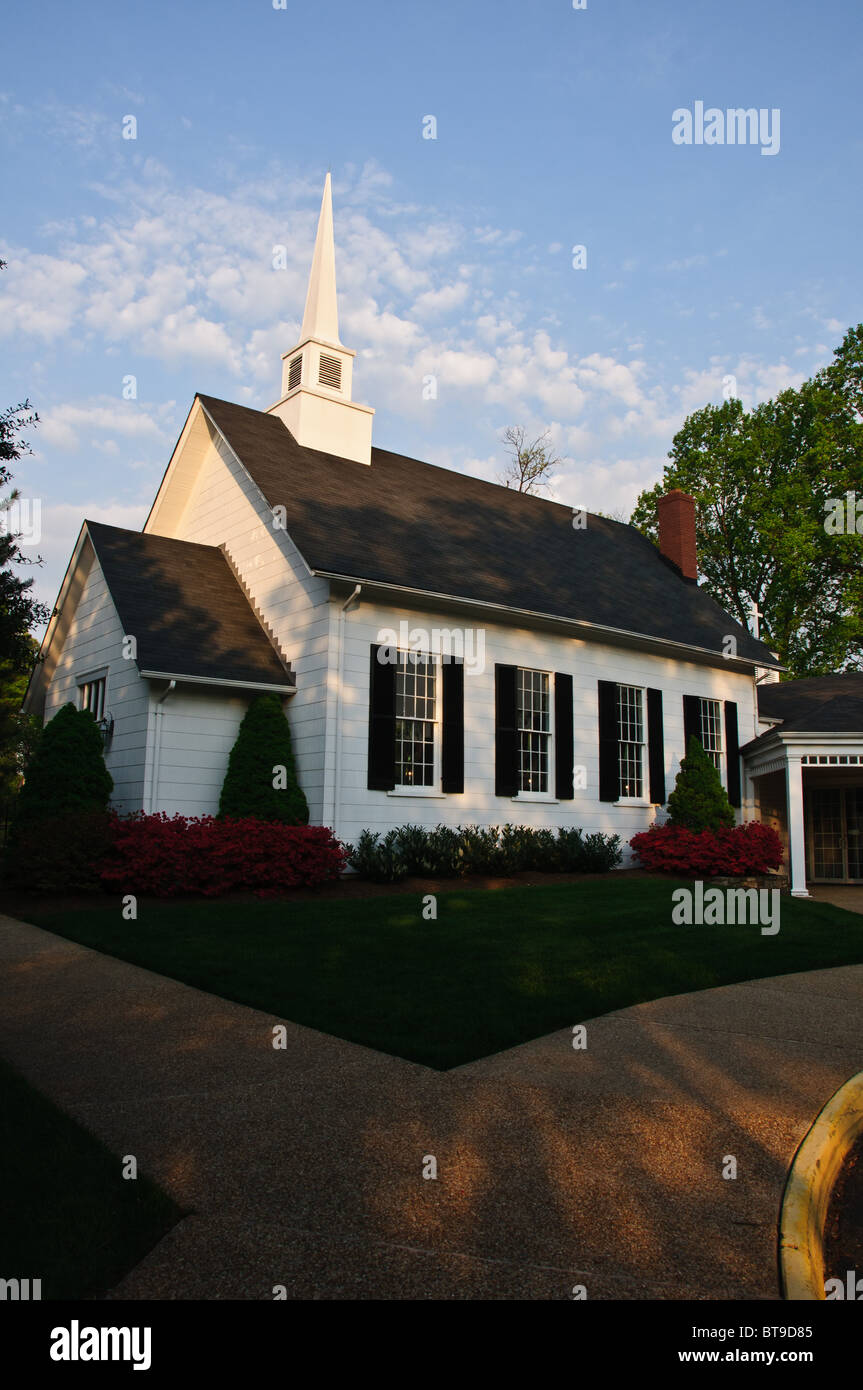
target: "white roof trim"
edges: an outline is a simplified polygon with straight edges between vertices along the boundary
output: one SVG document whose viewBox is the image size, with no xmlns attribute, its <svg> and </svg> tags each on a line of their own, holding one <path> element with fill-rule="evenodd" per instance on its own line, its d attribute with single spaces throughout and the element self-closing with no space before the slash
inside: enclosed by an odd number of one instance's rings
<svg viewBox="0 0 863 1390">
<path fill-rule="evenodd" d="M 362 584 L 365 590 L 392 591 L 409 595 L 417 595 L 455 606 L 487 609 L 515 617 L 538 620 L 586 631 L 589 635 L 606 634 L 683 653 L 695 653 L 708 656 L 730 669 L 765 669 L 764 660 L 739 656 L 732 659 L 724 659 L 720 650 L 703 648 L 658 637 L 646 633 L 595 624 L 583 619 L 568 618 L 561 615 L 520 609 L 490 601 L 412 588 L 397 584 L 322 570 L 315 570 L 319 577 L 354 584 Z M 778 664 L 773 669 L 782 670 L 786 669 Z"/>
<path fill-rule="evenodd" d="M 95 549 L 85 520 L 82 525 L 66 570 L 44 634 L 42 638 L 37 656 L 22 703 L 24 709 L 29 711 L 33 696 L 37 696 L 44 677 L 45 662 L 51 650 L 59 625 L 63 618 L 64 606 L 87 545 L 91 548 L 90 567 L 94 561 L 98 563 Z"/>
<path fill-rule="evenodd" d="M 250 689 L 287 694 L 292 694 L 296 692 L 296 685 L 279 684 L 255 681 L 242 681 L 196 676 L 174 672 L 169 672 L 140 669 L 140 675 L 145 678 L 154 679 L 174 680 L 178 682 L 199 684 L 217 687 L 225 687 L 246 690 Z"/>
</svg>

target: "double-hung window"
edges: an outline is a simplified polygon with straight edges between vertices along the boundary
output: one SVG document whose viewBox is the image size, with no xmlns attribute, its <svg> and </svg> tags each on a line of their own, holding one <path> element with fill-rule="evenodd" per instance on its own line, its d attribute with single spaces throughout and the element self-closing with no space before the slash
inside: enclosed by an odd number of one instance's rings
<svg viewBox="0 0 863 1390">
<path fill-rule="evenodd" d="M 700 698 L 700 719 L 701 729 L 700 734 L 702 746 L 717 770 L 721 775 L 723 749 L 722 744 L 722 726 L 720 701 L 712 699 Z"/>
<path fill-rule="evenodd" d="M 436 660 L 428 654 L 411 651 L 398 651 L 395 675 L 395 782 L 397 787 L 433 787 L 436 783 L 436 771 L 438 736 L 438 681 Z"/>
<path fill-rule="evenodd" d="M 87 710 L 93 714 L 94 719 L 98 722 L 104 717 L 106 705 L 106 678 L 104 676 L 83 682 L 78 688 L 79 694 L 79 706 L 81 710 Z"/>
<path fill-rule="evenodd" d="M 619 798 L 640 798 L 644 797 L 644 692 L 640 687 L 618 684 L 617 689 L 618 756 L 619 768 Z"/>
<path fill-rule="evenodd" d="M 550 674 L 546 672 L 518 668 L 516 677 L 517 723 L 519 747 L 518 778 L 518 791 L 545 793 L 549 792 L 549 767 L 551 728 Z"/>
</svg>

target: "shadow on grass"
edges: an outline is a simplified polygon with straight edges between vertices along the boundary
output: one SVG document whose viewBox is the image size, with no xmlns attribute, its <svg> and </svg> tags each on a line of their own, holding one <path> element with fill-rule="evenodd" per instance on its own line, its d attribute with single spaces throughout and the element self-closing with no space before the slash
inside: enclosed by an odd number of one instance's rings
<svg viewBox="0 0 863 1390">
<path fill-rule="evenodd" d="M 161 1190 L 144 1176 L 124 1180 L 122 1160 L 4 1064 L 0 1064 L 0 1189 L 4 1211 L 0 1223 L 0 1268 L 4 1278 L 40 1279 L 42 1299 L 73 1299 L 98 1296 L 112 1287 L 186 1214 Z"/>
</svg>

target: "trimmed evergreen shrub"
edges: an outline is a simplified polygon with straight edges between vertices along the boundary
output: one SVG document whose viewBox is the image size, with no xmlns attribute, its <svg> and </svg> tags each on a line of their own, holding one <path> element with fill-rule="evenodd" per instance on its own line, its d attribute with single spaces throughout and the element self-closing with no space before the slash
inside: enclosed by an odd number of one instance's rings
<svg viewBox="0 0 863 1390">
<path fill-rule="evenodd" d="M 495 827 L 484 828 L 473 824 L 461 827 L 462 840 L 464 849 L 464 873 L 488 876 L 501 872 L 502 858 L 499 842 L 499 830 Z"/>
<path fill-rule="evenodd" d="M 717 770 L 697 738 L 691 735 L 687 753 L 682 762 L 668 805 L 669 824 L 696 832 L 735 826 L 735 816 Z"/>
<path fill-rule="evenodd" d="M 506 823 L 498 829 L 500 852 L 500 872 L 507 875 L 513 874 L 532 867 L 530 849 L 533 832 L 528 827 Z"/>
<path fill-rule="evenodd" d="M 464 871 L 464 844 L 461 830 L 440 824 L 428 832 L 427 853 L 428 871 L 431 876 L 448 878 L 460 876 Z"/>
<path fill-rule="evenodd" d="M 36 891 L 91 888 L 98 880 L 97 866 L 106 849 L 108 828 L 107 806 L 114 783 L 105 766 L 102 735 L 91 713 L 69 703 L 63 706 L 44 729 L 26 771 L 24 783 L 18 796 L 7 848 L 4 875 L 9 883 Z"/>
<path fill-rule="evenodd" d="M 619 835 L 606 835 L 600 832 L 595 832 L 581 837 L 581 844 L 573 856 L 573 864 L 562 863 L 561 868 L 566 871 L 589 873 L 603 873 L 612 870 L 621 862 L 622 854 Z M 559 831 L 559 835 L 562 836 L 567 832 Z M 574 832 L 581 836 L 581 831 Z"/>
<path fill-rule="evenodd" d="M 362 878 L 377 882 L 397 882 L 406 877 L 409 871 L 404 857 L 399 846 L 399 831 L 393 828 L 382 840 L 379 833 L 363 830 L 358 838 L 356 846 L 347 845 L 348 862 Z"/>
<path fill-rule="evenodd" d="M 241 818 L 252 817 L 258 820 L 293 825 L 306 825 L 309 819 L 308 803 L 297 780 L 290 729 L 279 699 L 274 693 L 253 698 L 242 721 L 231 753 L 219 803 L 219 818 Z"/>
<path fill-rule="evenodd" d="M 598 832 L 585 836 L 580 829 L 537 829 L 513 824 L 485 828 L 472 824 L 454 828 L 440 825 L 428 830 L 414 824 L 392 830 L 384 837 L 365 829 L 351 849 L 349 863 L 361 877 L 383 882 L 396 882 L 408 875 L 450 878 L 471 875 L 512 875 L 522 871 L 603 873 L 611 870 L 621 862 L 620 837 Z"/>
<path fill-rule="evenodd" d="M 410 875 L 421 876 L 429 872 L 429 832 L 421 826 L 408 825 L 400 828 L 395 832 L 397 847 L 401 858 L 404 862 L 405 872 Z"/>
</svg>

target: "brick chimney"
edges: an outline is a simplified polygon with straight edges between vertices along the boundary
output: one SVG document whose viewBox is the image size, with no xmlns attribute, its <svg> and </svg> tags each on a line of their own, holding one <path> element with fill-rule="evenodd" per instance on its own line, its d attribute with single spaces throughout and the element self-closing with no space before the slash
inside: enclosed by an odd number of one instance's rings
<svg viewBox="0 0 863 1390">
<path fill-rule="evenodd" d="M 657 510 L 659 533 L 659 546 L 661 553 L 675 565 L 686 580 L 697 581 L 697 564 L 695 518 L 695 503 L 693 497 L 679 489 L 675 489 L 658 499 Z"/>
</svg>

